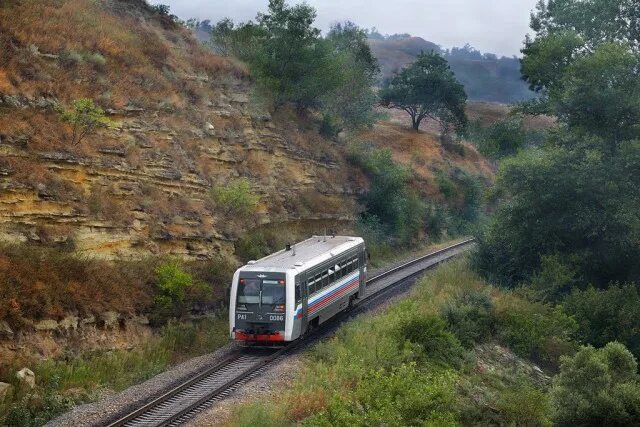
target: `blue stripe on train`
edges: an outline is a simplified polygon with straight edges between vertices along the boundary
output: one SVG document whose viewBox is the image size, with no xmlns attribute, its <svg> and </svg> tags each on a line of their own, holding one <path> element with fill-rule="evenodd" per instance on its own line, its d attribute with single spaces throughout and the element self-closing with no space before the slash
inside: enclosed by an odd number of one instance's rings
<svg viewBox="0 0 640 427">
<path fill-rule="evenodd" d="M 359 270 L 353 275 L 346 278 L 344 282 L 337 287 L 316 296 L 308 302 L 310 308 L 311 307 L 318 302 L 329 296 L 333 296 L 344 288 L 348 287 L 354 283 L 354 281 L 358 281 L 359 277 Z M 294 319 L 300 315 L 302 308 L 299 304 L 294 315 Z"/>
</svg>

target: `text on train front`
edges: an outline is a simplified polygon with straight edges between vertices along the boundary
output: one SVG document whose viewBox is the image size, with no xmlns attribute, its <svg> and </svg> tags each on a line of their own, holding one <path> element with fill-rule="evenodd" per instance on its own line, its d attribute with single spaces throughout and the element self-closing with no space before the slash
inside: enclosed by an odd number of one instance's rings
<svg viewBox="0 0 640 427">
<path fill-rule="evenodd" d="M 273 341 L 284 341 L 286 290 L 286 276 L 282 274 L 270 273 L 272 274 L 252 273 L 247 272 L 241 275 L 238 282 L 236 304 L 236 339 L 244 340 Z"/>
</svg>

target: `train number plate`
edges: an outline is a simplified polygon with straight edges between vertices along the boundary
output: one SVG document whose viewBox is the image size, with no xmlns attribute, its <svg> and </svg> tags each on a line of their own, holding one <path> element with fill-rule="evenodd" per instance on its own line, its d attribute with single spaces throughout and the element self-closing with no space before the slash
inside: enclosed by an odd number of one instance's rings
<svg viewBox="0 0 640 427">
<path fill-rule="evenodd" d="M 270 321 L 283 321 L 284 319 L 284 315 L 270 315 L 269 318 Z"/>
</svg>

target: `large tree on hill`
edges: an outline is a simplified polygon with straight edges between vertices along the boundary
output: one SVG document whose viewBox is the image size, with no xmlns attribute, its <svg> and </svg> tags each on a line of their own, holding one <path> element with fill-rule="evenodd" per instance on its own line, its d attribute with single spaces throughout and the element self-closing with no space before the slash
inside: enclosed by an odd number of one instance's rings
<svg viewBox="0 0 640 427">
<path fill-rule="evenodd" d="M 428 117 L 440 123 L 443 134 L 447 134 L 451 127 L 460 130 L 466 126 L 467 120 L 465 113 L 465 106 L 467 97 L 462 84 L 458 82 L 445 59 L 437 53 L 426 53 L 422 52 L 415 62 L 395 75 L 380 93 L 381 104 L 386 107 L 405 111 L 410 115 L 413 127 L 417 132 L 423 119 Z"/>
</svg>

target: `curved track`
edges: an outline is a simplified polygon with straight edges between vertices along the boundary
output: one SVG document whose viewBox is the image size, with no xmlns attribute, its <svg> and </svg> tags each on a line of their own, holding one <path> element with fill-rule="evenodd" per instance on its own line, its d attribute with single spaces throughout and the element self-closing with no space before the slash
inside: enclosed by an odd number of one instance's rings
<svg viewBox="0 0 640 427">
<path fill-rule="evenodd" d="M 271 363 L 281 356 L 313 340 L 299 340 L 279 350 L 239 349 L 218 363 L 119 419 L 106 425 L 110 427 L 133 426 L 155 427 L 181 425 L 206 408 L 223 399 L 238 387 L 256 376 Z M 474 239 L 469 239 L 400 265 L 368 279 L 367 284 L 367 292 L 364 298 L 360 299 L 355 306 L 358 312 L 364 310 L 368 304 L 383 296 L 397 286 L 407 283 L 407 280 L 469 249 L 474 243 Z M 349 316 L 351 309 L 334 321 L 327 322 L 313 333 L 310 338 L 322 336 L 337 322 L 344 320 Z"/>
</svg>

